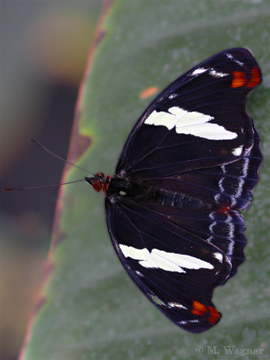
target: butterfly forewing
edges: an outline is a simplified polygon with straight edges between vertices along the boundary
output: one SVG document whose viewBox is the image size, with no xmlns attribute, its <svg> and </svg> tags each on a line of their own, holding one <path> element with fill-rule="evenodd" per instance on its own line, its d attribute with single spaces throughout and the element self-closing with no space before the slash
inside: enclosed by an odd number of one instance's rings
<svg viewBox="0 0 270 360">
<path fill-rule="evenodd" d="M 157 97 L 138 121 L 131 133 L 120 157 L 116 172 L 118 174 L 125 170 L 127 176 L 133 175 L 141 178 L 168 175 L 191 170 L 235 161 L 240 158 L 252 148 L 254 135 L 252 121 L 245 111 L 246 96 L 250 90 L 260 82 L 260 73 L 257 63 L 248 50 L 236 48 L 221 52 L 195 67 L 174 82 Z M 257 78 L 253 73 L 253 69 L 258 69 Z"/>
<path fill-rule="evenodd" d="M 257 171 L 262 159 L 259 147 L 259 138 L 252 121 L 245 111 L 246 95 L 261 82 L 261 74 L 255 59 L 247 49 L 236 48 L 226 50 L 213 56 L 196 66 L 171 84 L 148 107 L 131 132 L 120 157 L 117 168 L 106 193 L 106 215 L 109 232 L 117 254 L 129 275 L 147 297 L 173 322 L 184 329 L 196 333 L 204 331 L 217 324 L 221 317 L 211 301 L 214 288 L 223 284 L 237 272 L 237 268 L 244 260 L 244 248 L 246 244 L 244 219 L 240 212 L 247 208 L 252 198 L 251 192 L 258 180 Z"/>
</svg>

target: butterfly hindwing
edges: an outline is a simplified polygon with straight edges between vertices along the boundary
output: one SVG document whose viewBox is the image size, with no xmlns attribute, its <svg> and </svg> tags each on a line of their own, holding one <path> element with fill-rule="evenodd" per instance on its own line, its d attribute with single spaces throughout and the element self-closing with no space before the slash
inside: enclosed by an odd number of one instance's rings
<svg viewBox="0 0 270 360">
<path fill-rule="evenodd" d="M 112 202 L 106 199 L 106 215 L 109 232 L 116 251 L 124 267 L 132 279 L 150 300 L 171 320 L 179 326 L 191 332 L 202 332 L 216 324 L 222 316 L 215 308 L 211 300 L 212 294 L 215 287 L 224 283 L 229 275 L 231 270 L 230 262 L 226 255 L 215 246 L 188 232 L 176 225 L 166 220 L 154 211 L 132 201 L 122 199 Z"/>
</svg>

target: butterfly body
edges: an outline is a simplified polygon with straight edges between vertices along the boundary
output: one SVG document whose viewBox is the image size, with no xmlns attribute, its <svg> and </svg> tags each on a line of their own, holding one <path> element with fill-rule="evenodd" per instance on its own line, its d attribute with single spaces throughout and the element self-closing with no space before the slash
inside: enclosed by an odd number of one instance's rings
<svg viewBox="0 0 270 360">
<path fill-rule="evenodd" d="M 96 191 L 106 191 L 105 207 L 108 229 L 117 255 L 131 278 L 155 306 L 179 327 L 191 332 L 197 333 L 207 330 L 219 322 L 221 315 L 212 303 L 212 295 L 215 287 L 223 284 L 237 272 L 237 268 L 244 260 L 244 248 L 246 244 L 244 219 L 240 211 L 246 210 L 252 200 L 252 191 L 258 180 L 257 172 L 262 159 L 259 147 L 259 137 L 252 120 L 245 111 L 246 95 L 261 82 L 260 70 L 254 58 L 247 49 L 237 48 L 226 50 L 211 57 L 190 70 L 167 87 L 149 106 L 135 125 L 129 136 L 119 159 L 115 175 L 106 177 L 101 173 L 86 179 Z"/>
</svg>

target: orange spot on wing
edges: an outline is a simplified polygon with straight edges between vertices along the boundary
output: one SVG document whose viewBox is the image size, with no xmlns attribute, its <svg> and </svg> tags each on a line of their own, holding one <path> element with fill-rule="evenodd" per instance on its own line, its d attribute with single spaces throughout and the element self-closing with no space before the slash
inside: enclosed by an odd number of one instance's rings
<svg viewBox="0 0 270 360">
<path fill-rule="evenodd" d="M 201 303 L 197 301 L 193 301 L 193 309 L 191 311 L 192 314 L 202 316 L 206 313 L 208 312 L 208 310 L 206 306 Z"/>
<path fill-rule="evenodd" d="M 217 211 L 224 213 L 226 213 L 232 209 L 228 206 L 223 206 Z"/>
<path fill-rule="evenodd" d="M 233 78 L 231 86 L 233 88 L 241 87 L 247 84 L 247 79 L 245 73 L 241 71 L 233 71 L 233 73 L 232 73 L 234 78 Z"/>
<path fill-rule="evenodd" d="M 221 315 L 215 308 L 216 307 L 211 306 L 207 307 L 209 308 L 211 315 L 208 320 L 211 324 L 214 324 L 220 319 Z"/>
<path fill-rule="evenodd" d="M 191 311 L 192 314 L 200 316 L 204 316 L 206 314 L 210 312 L 210 317 L 209 315 L 208 321 L 212 324 L 216 324 L 219 320 L 221 316 L 221 314 L 216 310 L 214 306 L 206 306 L 203 304 L 197 301 L 193 301 L 193 308 Z"/>
<path fill-rule="evenodd" d="M 154 86 L 155 87 L 149 87 L 142 91 L 140 95 L 140 98 L 143 99 L 144 99 L 151 96 L 157 92 L 158 90 L 158 88 Z"/>
<path fill-rule="evenodd" d="M 247 83 L 247 88 L 252 88 L 258 85 L 261 81 L 261 77 L 260 72 L 258 68 L 253 68 L 251 71 L 252 77 L 248 84 Z"/>
</svg>

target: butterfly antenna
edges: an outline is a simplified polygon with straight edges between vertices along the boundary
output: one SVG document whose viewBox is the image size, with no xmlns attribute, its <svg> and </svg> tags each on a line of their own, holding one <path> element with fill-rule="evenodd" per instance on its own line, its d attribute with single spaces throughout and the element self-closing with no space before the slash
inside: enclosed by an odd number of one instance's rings
<svg viewBox="0 0 270 360">
<path fill-rule="evenodd" d="M 55 157 L 77 168 L 78 168 L 83 171 L 94 176 L 92 173 L 85 169 L 77 165 L 76 165 L 68 160 L 67 160 L 63 158 L 58 155 L 57 155 L 48 149 L 43 145 L 37 141 L 32 138 L 30 140 L 34 142 L 35 144 L 39 146 L 44 150 Z"/>
<path fill-rule="evenodd" d="M 59 187 L 63 185 L 71 184 L 79 182 L 85 181 L 85 179 L 79 179 L 81 180 L 77 180 L 69 182 L 57 184 L 53 184 L 37 186 L 32 187 L 18 188 L 3 188 L 2 191 L 20 191 L 36 189 L 51 187 Z"/>
<path fill-rule="evenodd" d="M 81 180 L 77 180 L 69 182 L 57 184 L 53 184 L 37 186 L 21 188 L 3 188 L 2 191 L 20 191 L 36 189 L 51 187 L 61 187 L 59 186 L 75 183 L 85 181 L 85 179 L 79 179 Z M 57 155 L 48 149 L 43 145 L 37 141 L 31 138 L 31 142 L 32 141 L 37 145 L 39 146 L 44 150 L 55 157 L 75 167 L 94 176 L 92 173 L 81 167 Z"/>
</svg>

